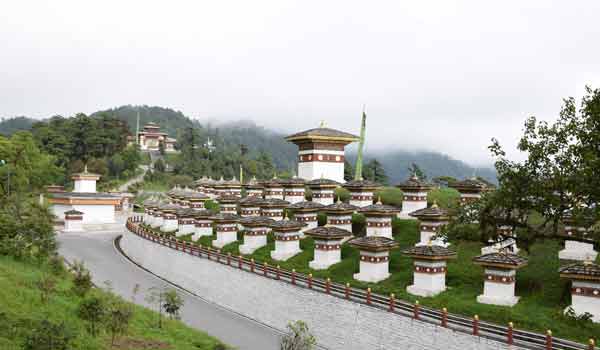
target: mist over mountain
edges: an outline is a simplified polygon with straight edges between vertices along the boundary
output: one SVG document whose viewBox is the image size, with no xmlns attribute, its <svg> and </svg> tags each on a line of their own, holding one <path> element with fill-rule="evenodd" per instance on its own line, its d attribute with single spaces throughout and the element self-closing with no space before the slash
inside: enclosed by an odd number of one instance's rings
<svg viewBox="0 0 600 350">
<path fill-rule="evenodd" d="M 136 132 L 138 111 L 140 118 L 139 125 L 141 129 L 147 122 L 154 122 L 160 125 L 161 129 L 172 137 L 178 138 L 180 133 L 187 128 L 197 128 L 203 144 L 209 136 L 217 147 L 224 147 L 228 149 L 239 149 L 239 144 L 248 146 L 249 157 L 254 157 L 261 151 L 265 151 L 270 154 L 276 167 L 281 170 L 289 170 L 294 171 L 297 163 L 297 150 L 296 146 L 284 140 L 285 134 L 257 125 L 253 121 L 245 120 L 234 122 L 219 122 L 218 120 L 205 122 L 189 118 L 181 112 L 168 108 L 153 106 L 136 106 L 127 105 L 91 113 L 92 116 L 113 115 L 126 122 L 132 135 Z M 429 179 L 439 176 L 451 176 L 460 179 L 475 176 L 480 176 L 493 182 L 497 181 L 494 168 L 476 168 L 463 161 L 455 159 L 443 153 L 432 151 L 397 150 L 368 150 L 365 154 L 365 163 L 369 160 L 375 158 L 382 163 L 389 178 L 390 184 L 395 184 L 410 176 L 408 168 L 414 163 L 422 169 Z M 19 130 L 29 130 L 37 120 L 25 117 L 16 117 L 0 121 L 0 134 L 9 135 Z M 356 147 L 352 146 L 347 153 L 347 158 L 353 165 L 356 158 Z"/>
</svg>

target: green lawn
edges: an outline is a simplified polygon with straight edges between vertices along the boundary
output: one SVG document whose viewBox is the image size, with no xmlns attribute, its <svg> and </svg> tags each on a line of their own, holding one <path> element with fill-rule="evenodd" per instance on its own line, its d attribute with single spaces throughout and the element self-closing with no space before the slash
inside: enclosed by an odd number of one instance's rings
<svg viewBox="0 0 600 350">
<path fill-rule="evenodd" d="M 371 287 L 374 292 L 386 295 L 393 293 L 398 298 L 412 302 L 418 299 L 421 304 L 437 308 L 447 307 L 450 312 L 464 315 L 470 317 L 476 314 L 483 320 L 504 324 L 513 321 L 516 328 L 544 332 L 551 328 L 555 336 L 587 343 L 588 338 L 600 335 L 600 324 L 577 322 L 562 316 L 562 311 L 570 301 L 568 282 L 560 279 L 557 271 L 559 267 L 558 252 L 561 248 L 557 241 L 544 241 L 533 246 L 528 265 L 517 272 L 517 295 L 522 298 L 514 308 L 477 304 L 476 297 L 483 291 L 483 268 L 472 263 L 471 259 L 480 254 L 481 244 L 473 242 L 456 242 L 452 245 L 458 252 L 457 259 L 449 262 L 447 280 L 448 291 L 432 298 L 424 298 L 412 296 L 406 292 L 406 287 L 412 283 L 412 275 L 411 260 L 400 253 L 402 249 L 414 245 L 419 237 L 417 221 L 407 220 L 394 220 L 393 229 L 395 238 L 401 247 L 391 253 L 390 268 L 392 275 L 389 279 L 376 284 L 362 283 L 354 280 L 352 276 L 358 271 L 358 251 L 346 244 L 342 247 L 342 257 L 343 261 L 324 271 L 316 271 L 309 268 L 307 263 L 313 259 L 313 240 L 309 238 L 301 240 L 301 253 L 284 262 L 273 261 L 270 257 L 270 253 L 274 248 L 273 236 L 269 235 L 268 244 L 248 257 L 254 258 L 258 263 L 267 262 L 273 266 L 279 265 L 283 268 L 305 273 L 311 272 L 316 277 L 324 278 L 329 277 L 334 281 L 344 283 L 348 282 L 354 287 L 366 288 Z M 230 252 L 234 255 L 240 254 L 238 249 L 242 236 L 238 234 L 240 241 L 227 245 L 221 250 L 225 253 Z M 198 242 L 205 246 L 210 245 L 215 236 L 204 236 Z M 189 234 L 183 239 L 190 240 Z"/>
<path fill-rule="evenodd" d="M 63 277 L 56 277 L 57 283 L 57 290 L 50 298 L 47 304 L 41 303 L 40 294 L 35 284 L 45 275 L 50 274 L 46 268 L 18 261 L 1 255 L 0 260 L 0 349 L 7 350 L 20 349 L 25 335 L 29 330 L 26 325 L 33 320 L 41 320 L 45 319 L 54 322 L 64 322 L 76 336 L 68 349 L 111 349 L 110 336 L 105 333 L 95 338 L 87 332 L 86 324 L 77 317 L 77 309 L 81 299 L 70 291 L 72 282 L 66 273 Z M 118 349 L 170 349 L 174 350 L 203 349 L 208 350 L 217 349 L 218 340 L 204 333 L 188 327 L 179 321 L 167 320 L 162 329 L 156 327 L 157 313 L 138 306 L 134 306 L 134 317 L 127 335 L 120 341 L 136 345 Z M 107 296 L 107 292 L 95 288 L 92 292 Z M 142 347 L 143 344 L 154 344 L 154 347 Z"/>
</svg>

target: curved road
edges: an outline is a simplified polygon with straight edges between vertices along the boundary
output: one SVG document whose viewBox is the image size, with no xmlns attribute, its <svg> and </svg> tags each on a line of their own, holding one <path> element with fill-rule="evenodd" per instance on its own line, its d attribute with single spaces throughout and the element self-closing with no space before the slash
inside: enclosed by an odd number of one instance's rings
<svg viewBox="0 0 600 350">
<path fill-rule="evenodd" d="M 94 283 L 104 287 L 105 281 L 109 281 L 114 292 L 129 300 L 132 298 L 132 291 L 137 283 L 140 287 L 135 303 L 148 307 L 144 299 L 150 287 L 173 287 L 163 280 L 158 278 L 133 264 L 118 252 L 114 246 L 114 239 L 121 233 L 117 232 L 87 232 L 85 233 L 59 233 L 58 238 L 60 245 L 59 250 L 61 255 L 69 261 L 82 260 L 91 272 Z M 181 316 L 183 322 L 192 327 L 205 331 L 226 343 L 241 349 L 279 349 L 279 339 L 280 333 L 276 330 L 183 291 L 180 292 L 185 301 Z"/>
</svg>

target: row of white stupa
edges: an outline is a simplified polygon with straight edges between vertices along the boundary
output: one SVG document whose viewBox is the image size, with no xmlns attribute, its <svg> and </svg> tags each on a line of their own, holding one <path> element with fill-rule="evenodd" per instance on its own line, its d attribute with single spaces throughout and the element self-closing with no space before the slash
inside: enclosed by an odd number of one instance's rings
<svg viewBox="0 0 600 350">
<path fill-rule="evenodd" d="M 242 199 L 234 193 L 223 191 L 217 186 L 218 196 L 211 194 L 220 205 L 221 211 L 218 215 L 204 209 L 204 203 L 210 197 L 198 191 L 176 188 L 168 192 L 169 201 L 161 204 L 150 200 L 145 202 L 144 222 L 151 227 L 167 232 L 176 231 L 177 236 L 193 233 L 193 240 L 212 234 L 215 225 L 216 237 L 213 246 L 222 247 L 237 240 L 237 230 L 243 229 L 243 243 L 239 247 L 241 254 L 250 254 L 267 244 L 267 232 L 272 231 L 275 237 L 275 250 L 270 253 L 274 260 L 286 260 L 300 253 L 299 241 L 305 235 L 313 237 L 315 241 L 314 260 L 308 264 L 312 269 L 325 269 L 341 261 L 341 244 L 352 236 L 351 216 L 354 211 L 365 215 L 367 223 L 367 236 L 354 239 L 349 243 L 360 250 L 359 272 L 354 277 L 358 280 L 368 282 L 379 282 L 389 277 L 389 251 L 397 246 L 391 235 L 391 220 L 399 212 L 397 208 L 379 203 L 368 205 L 361 208 L 340 202 L 324 205 L 320 203 L 303 201 L 292 204 L 279 198 L 264 198 L 255 194 Z M 402 252 L 414 260 L 414 283 L 406 288 L 409 293 L 421 296 L 434 296 L 446 290 L 445 280 L 447 261 L 455 257 L 456 253 L 430 239 L 449 220 L 447 211 L 435 205 L 412 212 L 412 217 L 420 219 L 421 241 L 416 246 Z M 503 252 L 490 252 L 476 258 L 474 262 L 485 267 L 484 293 L 477 298 L 478 302 L 497 305 L 512 306 L 520 300 L 515 294 L 516 270 L 526 265 L 527 260 L 515 254 Z M 581 293 L 582 288 L 574 288 L 573 293 L 573 307 L 576 312 L 600 310 L 594 299 Z M 317 212 L 327 213 L 327 226 L 317 227 Z M 284 209 L 293 210 L 295 220 L 284 219 Z M 587 262 L 568 266 L 569 271 L 591 265 Z M 561 276 L 573 277 L 561 271 Z M 574 278 L 574 286 L 580 283 Z M 599 287 L 600 282 L 591 285 Z M 238 209 L 242 216 L 237 216 Z"/>
</svg>

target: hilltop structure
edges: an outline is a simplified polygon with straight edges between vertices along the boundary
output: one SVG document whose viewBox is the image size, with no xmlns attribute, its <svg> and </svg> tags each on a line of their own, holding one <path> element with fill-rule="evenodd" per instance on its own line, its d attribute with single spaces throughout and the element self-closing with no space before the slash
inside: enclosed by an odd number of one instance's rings
<svg viewBox="0 0 600 350">
<path fill-rule="evenodd" d="M 177 152 L 174 146 L 177 140 L 173 138 L 168 137 L 168 133 L 161 132 L 160 126 L 155 123 L 151 122 L 144 126 L 142 131 L 138 132 L 136 141 L 142 151 L 159 151 L 161 142 L 163 144 L 165 152 L 172 153 Z M 130 139 L 131 144 L 133 140 Z"/>
<path fill-rule="evenodd" d="M 286 137 L 286 140 L 299 146 L 298 159 L 298 177 L 309 181 L 321 178 L 330 179 L 342 183 L 344 182 L 344 167 L 345 153 L 344 149 L 346 145 L 359 140 L 358 136 L 341 131 L 325 127 L 324 121 L 318 128 L 311 129 L 294 134 Z"/>
</svg>

